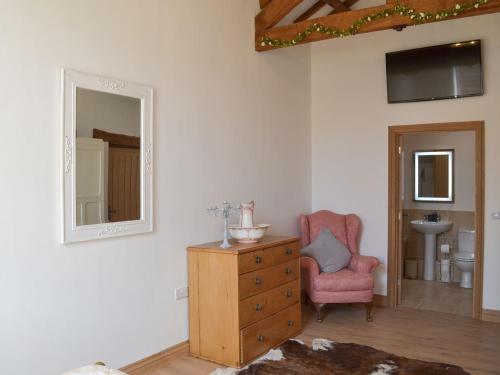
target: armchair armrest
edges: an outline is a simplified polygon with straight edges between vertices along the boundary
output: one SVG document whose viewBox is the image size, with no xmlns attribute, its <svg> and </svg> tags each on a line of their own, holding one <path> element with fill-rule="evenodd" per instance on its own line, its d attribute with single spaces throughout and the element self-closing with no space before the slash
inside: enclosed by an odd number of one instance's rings
<svg viewBox="0 0 500 375">
<path fill-rule="evenodd" d="M 381 264 L 377 258 L 370 256 L 364 256 L 355 254 L 352 258 L 350 265 L 350 269 L 356 272 L 365 273 L 371 273 L 373 269 L 379 266 Z"/>
<path fill-rule="evenodd" d="M 303 275 L 308 274 L 312 277 L 318 276 L 320 272 L 319 266 L 317 262 L 314 258 L 306 256 L 302 256 L 301 259 L 301 271 Z"/>
<path fill-rule="evenodd" d="M 300 261 L 301 265 L 301 269 L 302 283 L 303 288 L 307 293 L 310 297 L 313 290 L 314 280 L 319 274 L 320 272 L 319 266 L 315 259 L 306 256 L 302 256 Z"/>
</svg>

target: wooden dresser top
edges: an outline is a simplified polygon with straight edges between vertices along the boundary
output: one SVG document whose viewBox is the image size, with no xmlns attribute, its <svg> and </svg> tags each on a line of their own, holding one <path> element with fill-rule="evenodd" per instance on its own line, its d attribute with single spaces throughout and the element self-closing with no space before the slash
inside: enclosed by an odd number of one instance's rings
<svg viewBox="0 0 500 375">
<path fill-rule="evenodd" d="M 266 236 L 260 241 L 256 243 L 246 244 L 237 243 L 235 240 L 229 240 L 233 247 L 226 249 L 220 248 L 221 241 L 212 242 L 198 245 L 190 246 L 186 249 L 189 251 L 202 252 L 208 252 L 232 254 L 241 254 L 261 249 L 280 245 L 301 240 L 297 237 L 281 236 Z"/>
</svg>

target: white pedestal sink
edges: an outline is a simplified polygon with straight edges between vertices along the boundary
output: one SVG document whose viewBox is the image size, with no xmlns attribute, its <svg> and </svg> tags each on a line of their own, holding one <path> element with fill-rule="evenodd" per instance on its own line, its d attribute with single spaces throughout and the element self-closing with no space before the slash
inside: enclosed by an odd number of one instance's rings
<svg viewBox="0 0 500 375">
<path fill-rule="evenodd" d="M 452 221 L 446 221 L 432 222 L 421 220 L 414 220 L 410 222 L 412 227 L 416 231 L 425 235 L 425 248 L 424 271 L 424 280 L 429 280 L 427 281 L 435 280 L 435 271 L 436 249 L 436 235 L 448 231 L 452 228 Z"/>
</svg>

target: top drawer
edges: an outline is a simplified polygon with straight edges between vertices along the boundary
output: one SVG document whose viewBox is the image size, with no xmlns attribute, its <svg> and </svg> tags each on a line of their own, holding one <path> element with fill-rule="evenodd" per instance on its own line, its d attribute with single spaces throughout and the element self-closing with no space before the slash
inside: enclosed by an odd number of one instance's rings
<svg viewBox="0 0 500 375">
<path fill-rule="evenodd" d="M 283 263 L 296 258 L 300 257 L 300 250 L 301 246 L 299 241 L 296 241 L 285 244 L 254 251 L 238 255 L 239 274 L 253 271 Z"/>
</svg>

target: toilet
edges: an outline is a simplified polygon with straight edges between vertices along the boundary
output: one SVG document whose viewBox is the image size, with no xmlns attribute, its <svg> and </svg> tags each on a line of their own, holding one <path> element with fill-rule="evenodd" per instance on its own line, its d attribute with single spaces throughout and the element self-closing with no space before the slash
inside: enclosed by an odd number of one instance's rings
<svg viewBox="0 0 500 375">
<path fill-rule="evenodd" d="M 454 254 L 453 258 L 455 263 L 457 267 L 461 272 L 461 279 L 460 286 L 463 288 L 473 288 L 473 281 L 472 277 L 474 269 L 475 259 L 474 260 L 475 252 L 475 230 L 459 229 L 458 234 L 458 252 Z"/>
</svg>

